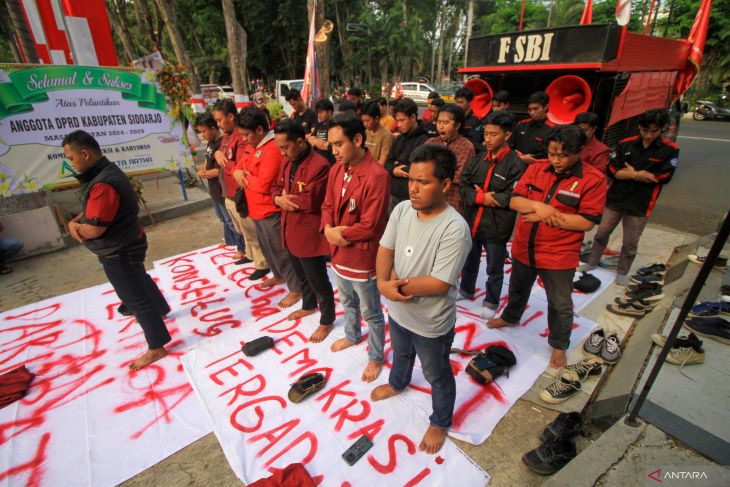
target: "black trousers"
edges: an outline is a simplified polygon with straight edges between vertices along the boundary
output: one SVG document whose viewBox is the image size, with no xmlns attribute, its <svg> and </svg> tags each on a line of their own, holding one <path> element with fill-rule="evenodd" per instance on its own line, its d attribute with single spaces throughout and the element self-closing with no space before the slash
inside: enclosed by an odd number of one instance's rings
<svg viewBox="0 0 730 487">
<path fill-rule="evenodd" d="M 548 343 L 553 349 L 566 350 L 569 346 L 573 320 L 573 309 L 572 294 L 575 269 L 561 270 L 552 270 L 533 268 L 513 258 L 509 287 L 509 301 L 502 315 L 503 319 L 509 323 L 519 323 L 528 303 L 531 291 L 537 277 L 541 277 L 547 297 L 548 305 L 548 324 L 549 330 Z"/>
<path fill-rule="evenodd" d="M 170 307 L 157 286 L 147 273 L 144 264 L 147 247 L 147 241 L 144 237 L 123 251 L 117 254 L 99 258 L 108 279 L 121 301 L 135 316 L 143 330 L 149 349 L 155 349 L 163 347 L 171 338 L 162 317 L 170 311 Z"/>
<path fill-rule="evenodd" d="M 324 325 L 332 325 L 335 319 L 335 311 L 334 294 L 332 286 L 327 273 L 325 256 L 321 256 L 305 258 L 300 258 L 295 256 L 287 249 L 293 269 L 301 282 L 302 292 L 302 309 L 307 310 L 316 309 L 319 304 L 321 314 L 320 323 Z"/>
</svg>

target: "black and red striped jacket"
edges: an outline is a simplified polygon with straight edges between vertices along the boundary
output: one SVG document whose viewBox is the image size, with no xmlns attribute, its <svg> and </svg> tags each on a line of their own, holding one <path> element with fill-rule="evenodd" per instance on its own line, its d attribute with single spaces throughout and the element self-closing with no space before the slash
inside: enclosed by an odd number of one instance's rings
<svg viewBox="0 0 730 487">
<path fill-rule="evenodd" d="M 608 166 L 608 173 L 611 177 L 628 164 L 638 171 L 645 170 L 653 174 L 659 183 L 645 183 L 634 180 L 614 179 L 608 191 L 606 205 L 609 209 L 634 216 L 649 216 L 655 205 L 664 184 L 668 183 L 671 179 L 677 166 L 679 155 L 679 148 L 676 143 L 661 137 L 657 138 L 648 148 L 644 147 L 641 137 L 637 135 L 623 140 L 618 145 L 612 156 Z"/>
<path fill-rule="evenodd" d="M 500 244 L 508 242 L 514 228 L 517 213 L 510 209 L 509 205 L 514 187 L 526 169 L 526 165 L 516 154 L 506 146 L 494 157 L 489 151 L 484 151 L 473 158 L 466 166 L 461 175 L 461 182 L 459 186 L 465 218 L 471 229 L 472 236 L 483 243 Z M 494 192 L 494 197 L 499 202 L 500 207 L 483 206 L 484 196 L 486 192 Z M 475 189 L 475 184 L 480 190 Z"/>
</svg>

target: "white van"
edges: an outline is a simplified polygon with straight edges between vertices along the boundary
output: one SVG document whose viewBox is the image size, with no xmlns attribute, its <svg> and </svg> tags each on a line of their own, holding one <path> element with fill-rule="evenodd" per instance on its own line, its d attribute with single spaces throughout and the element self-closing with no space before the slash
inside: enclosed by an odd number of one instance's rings
<svg viewBox="0 0 730 487">
<path fill-rule="evenodd" d="M 429 85 L 424 83 L 412 82 L 401 82 L 400 86 L 404 97 L 412 98 L 416 103 L 425 105 L 427 100 L 428 94 L 435 90 Z M 391 91 L 391 98 L 395 98 L 397 90 L 397 86 L 395 83 Z"/>
<path fill-rule="evenodd" d="M 284 112 L 289 117 L 294 109 L 291 106 L 284 98 L 290 89 L 296 89 L 300 91 L 303 89 L 304 81 L 302 78 L 297 80 L 276 80 L 276 100 L 282 105 Z"/>
</svg>

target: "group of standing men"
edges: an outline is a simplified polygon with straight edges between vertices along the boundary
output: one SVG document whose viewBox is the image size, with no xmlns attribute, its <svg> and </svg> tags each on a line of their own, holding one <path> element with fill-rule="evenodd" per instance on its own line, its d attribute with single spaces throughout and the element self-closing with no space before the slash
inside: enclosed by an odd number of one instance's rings
<svg viewBox="0 0 730 487">
<path fill-rule="evenodd" d="M 355 101 L 335 115 L 331 101 L 321 99 L 311 111 L 294 89 L 287 97 L 294 109 L 291 118 L 272 122 L 264 110 L 251 106 L 238 111 L 231 100 L 222 100 L 195 121 L 196 129 L 208 141 L 206 163 L 198 175 L 208 180 L 216 213 L 224 225 L 225 243 L 237 247 L 236 263 L 253 263 L 252 281 L 272 275 L 260 285 L 264 288 L 286 283 L 289 293 L 277 304 L 284 309 L 302 300 L 302 306 L 287 317 L 294 320 L 320 311 L 319 325 L 309 340 L 322 343 L 333 329 L 335 318 L 334 291 L 325 267 L 329 257 L 344 312 L 345 335 L 329 347 L 335 353 L 362 342 L 361 316 L 368 325 L 368 362 L 361 379 L 372 383 L 380 373 L 384 362 L 385 322 L 380 296 L 386 297 L 393 359 L 388 383 L 374 388 L 370 398 L 378 401 L 400 393 L 409 385 L 416 355 L 432 388 L 433 415 L 419 448 L 431 454 L 439 450 L 451 425 L 456 392 L 449 356 L 454 335 L 457 298 L 474 298 L 482 250 L 487 249 L 487 283 L 481 314 L 490 328 L 518 325 L 537 277 L 542 279 L 548 299 L 549 346 L 553 349 L 550 366 L 565 366 L 573 315 L 571 292 L 584 233 L 602 221 L 590 259 L 600 255 L 614 226 L 623 218 L 625 230 L 619 276 L 627 271 L 635 254 L 635 244 L 662 185 L 668 182 L 676 165 L 677 147 L 658 137 L 667 120 L 663 110 L 651 110 L 641 119 L 641 136 L 622 142 L 609 164 L 608 151 L 593 135 L 599 122 L 596 114 L 581 114 L 574 125 L 556 127 L 545 118 L 550 100 L 542 91 L 528 97 L 528 119 L 517 123 L 505 93 L 500 93 L 494 111 L 480 120 L 470 111 L 471 92 L 464 87 L 456 93 L 456 104 L 433 103 L 431 137 L 418 119 L 418 106 L 407 97 L 396 103 L 391 119 L 385 103 Z M 170 339 L 162 319 L 170 309 L 144 269 L 146 242 L 143 229 L 136 222 L 136 200 L 118 168 L 103 157 L 95 140 L 79 130 L 66 137 L 63 149 L 85 184 L 82 213 L 68 226 L 72 235 L 98 255 L 127 312 L 136 316 L 148 341 L 149 351 L 131 365 L 138 369 L 162 357 Z M 500 301 L 507 247 L 514 230 L 509 298 L 502 316 L 495 317 Z M 607 198 L 606 167 L 613 180 Z"/>
</svg>

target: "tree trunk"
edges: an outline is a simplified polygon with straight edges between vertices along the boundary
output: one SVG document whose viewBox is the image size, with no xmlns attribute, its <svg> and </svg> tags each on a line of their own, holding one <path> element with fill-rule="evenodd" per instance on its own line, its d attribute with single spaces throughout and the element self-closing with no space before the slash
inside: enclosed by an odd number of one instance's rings
<svg viewBox="0 0 730 487">
<path fill-rule="evenodd" d="M 151 11 L 153 15 L 153 27 L 152 25 L 153 33 L 152 31 L 155 46 L 158 50 L 162 51 L 162 47 L 163 41 L 162 32 L 165 24 L 161 16 L 160 11 L 158 6 L 155 2 L 155 0 L 151 0 Z"/>
<path fill-rule="evenodd" d="M 341 53 L 345 66 L 348 66 L 348 60 L 350 60 L 351 50 L 348 42 L 344 33 L 343 28 L 346 22 L 347 16 L 345 11 L 344 21 L 338 7 L 339 1 L 334 1 L 336 24 L 339 42 Z M 350 82 L 353 74 L 345 67 L 341 76 L 340 77 L 340 82 L 344 84 L 352 84 Z"/>
<path fill-rule="evenodd" d="M 38 64 L 39 60 L 33 39 L 30 33 L 28 25 L 26 22 L 22 7 L 19 0 L 5 0 L 10 19 L 16 34 L 27 63 L 34 64 Z"/>
<path fill-rule="evenodd" d="M 128 61 L 129 62 L 140 57 L 137 51 L 129 30 L 127 26 L 127 22 L 125 18 L 120 18 L 121 11 L 117 10 L 117 5 L 110 5 L 109 3 L 105 3 L 108 16 L 111 24 L 115 32 L 121 41 Z"/>
<path fill-rule="evenodd" d="M 438 30 L 439 34 L 439 39 L 437 57 L 437 69 L 435 74 L 435 78 L 430 81 L 437 84 L 437 79 L 439 83 L 442 76 L 443 66 L 444 35 L 445 28 L 446 24 L 446 18 L 447 14 L 446 10 L 447 8 L 445 2 L 441 7 L 440 25 Z"/>
<path fill-rule="evenodd" d="M 473 19 L 474 0 L 469 0 L 468 3 L 467 18 L 467 22 L 465 35 L 464 46 L 464 67 L 468 67 L 468 56 L 469 42 L 472 35 Z"/>
<path fill-rule="evenodd" d="M 227 46 L 229 54 L 229 66 L 230 68 L 234 93 L 247 95 L 246 70 L 246 52 L 247 36 L 245 31 L 237 20 L 234 9 L 233 0 L 222 0 L 223 11 L 226 31 L 227 42 Z"/>
<path fill-rule="evenodd" d="M 329 46 L 329 39 L 324 42 L 315 43 L 315 49 L 318 62 L 321 85 L 321 91 L 322 97 L 329 97 L 330 93 L 330 69 Z M 316 0 L 316 10 L 315 29 L 317 33 L 325 21 L 325 0 Z M 312 11 L 315 0 L 307 0 L 309 19 L 311 19 Z"/>
<path fill-rule="evenodd" d="M 192 93 L 200 93 L 200 83 L 188 55 L 178 24 L 174 8 L 174 4 L 172 0 L 155 0 L 159 8 L 162 18 L 166 24 L 174 51 L 179 63 L 184 66 L 188 73 L 190 78 Z"/>
</svg>

